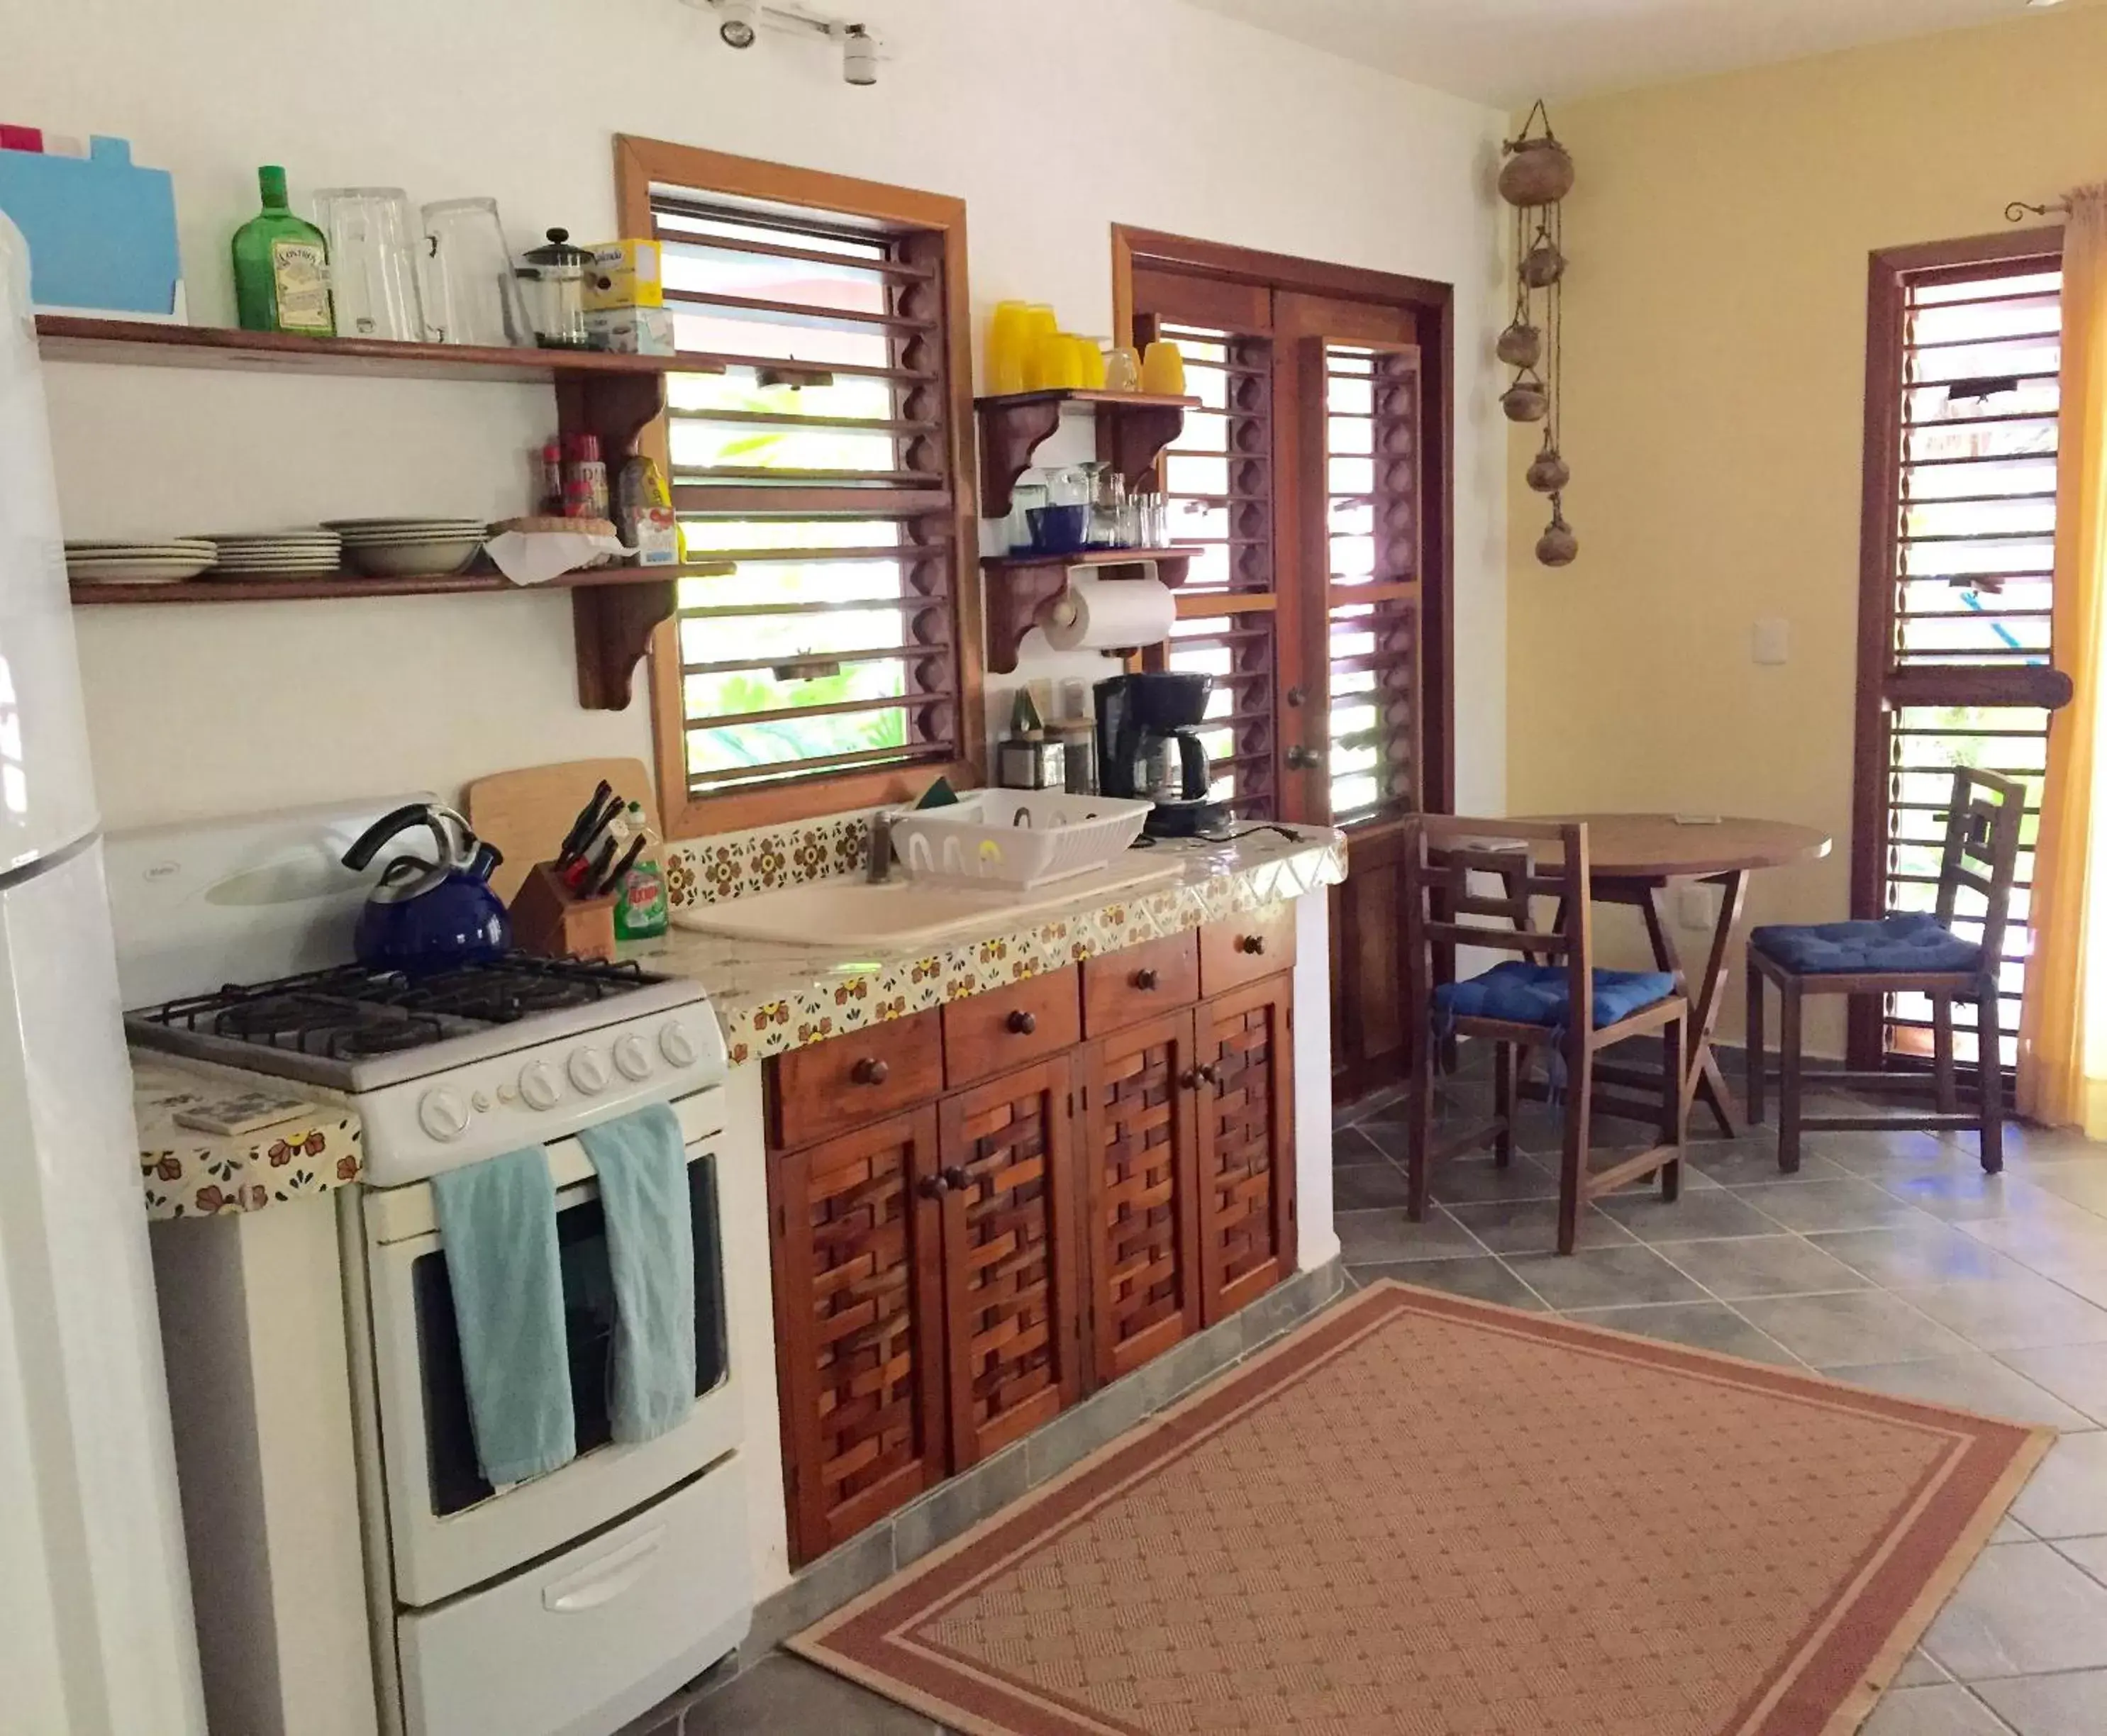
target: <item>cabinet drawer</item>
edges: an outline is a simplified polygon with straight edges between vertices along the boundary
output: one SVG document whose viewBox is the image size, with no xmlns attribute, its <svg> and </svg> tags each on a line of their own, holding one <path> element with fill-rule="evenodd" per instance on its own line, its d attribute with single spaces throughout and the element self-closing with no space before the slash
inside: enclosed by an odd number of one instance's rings
<svg viewBox="0 0 2107 1736">
<path fill-rule="evenodd" d="M 793 1149 L 940 1096 L 943 1082 L 939 1012 L 935 1009 L 775 1056 L 771 1062 L 771 1142 L 778 1149 Z"/>
<path fill-rule="evenodd" d="M 1194 1002 L 1199 993 L 1199 931 L 1196 930 L 1092 958 L 1082 964 L 1085 1029 L 1091 1036 L 1099 1035 Z"/>
<path fill-rule="evenodd" d="M 1013 984 L 1009 987 L 949 1003 L 941 1011 L 946 1083 L 951 1089 L 1071 1047 L 1080 1040 L 1080 1020 L 1076 970 L 1072 967 Z"/>
<path fill-rule="evenodd" d="M 1202 993 L 1211 997 L 1292 969 L 1295 960 L 1295 906 L 1284 901 L 1247 915 L 1208 925 L 1199 931 Z"/>
</svg>

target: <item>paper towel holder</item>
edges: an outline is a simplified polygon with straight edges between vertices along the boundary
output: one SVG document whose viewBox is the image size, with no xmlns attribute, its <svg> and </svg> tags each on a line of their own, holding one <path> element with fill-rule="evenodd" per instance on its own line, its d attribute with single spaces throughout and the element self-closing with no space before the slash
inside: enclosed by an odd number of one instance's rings
<svg viewBox="0 0 2107 1736">
<path fill-rule="evenodd" d="M 1192 559 L 1203 550 L 1194 545 L 1156 550 L 1090 550 L 1068 555 L 1009 555 L 984 557 L 982 563 L 986 579 L 986 636 L 988 669 L 999 675 L 1016 672 L 1022 637 L 1035 626 L 1043 627 L 1049 611 L 1070 594 L 1070 574 L 1077 570 L 1092 570 L 1103 578 L 1156 577 L 1174 591 L 1185 584 Z"/>
</svg>

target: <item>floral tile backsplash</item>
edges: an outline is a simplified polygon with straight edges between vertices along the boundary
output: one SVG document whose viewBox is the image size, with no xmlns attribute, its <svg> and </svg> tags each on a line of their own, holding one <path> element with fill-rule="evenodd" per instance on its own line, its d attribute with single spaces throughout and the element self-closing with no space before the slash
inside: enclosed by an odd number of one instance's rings
<svg viewBox="0 0 2107 1736">
<path fill-rule="evenodd" d="M 801 884 L 862 873 L 869 852 L 872 810 L 863 810 L 800 823 L 715 835 L 670 843 L 664 852 L 670 904 L 676 909 L 715 903 Z"/>
</svg>

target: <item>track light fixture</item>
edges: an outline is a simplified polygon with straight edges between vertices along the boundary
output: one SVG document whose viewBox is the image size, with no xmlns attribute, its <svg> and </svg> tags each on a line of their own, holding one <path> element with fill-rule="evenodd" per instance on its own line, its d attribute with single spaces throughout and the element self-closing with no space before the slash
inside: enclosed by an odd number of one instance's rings
<svg viewBox="0 0 2107 1736">
<path fill-rule="evenodd" d="M 766 4 L 761 0 L 686 0 L 692 6 L 708 8 L 718 16 L 720 36 L 730 48 L 744 51 L 754 47 L 763 28 L 781 33 L 813 34 L 840 43 L 844 82 L 865 87 L 877 83 L 881 45 L 864 23 L 832 18 L 809 10 L 791 0 L 780 4 Z"/>
<path fill-rule="evenodd" d="M 733 49 L 744 51 L 753 47 L 758 38 L 760 8 L 757 0 L 715 0 L 721 15 L 719 30 L 722 40 Z"/>
</svg>

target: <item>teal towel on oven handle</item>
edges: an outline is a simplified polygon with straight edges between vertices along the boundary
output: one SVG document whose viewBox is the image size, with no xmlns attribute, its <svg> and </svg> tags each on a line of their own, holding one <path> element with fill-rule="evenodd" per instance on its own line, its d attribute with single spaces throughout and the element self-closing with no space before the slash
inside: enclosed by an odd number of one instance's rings
<svg viewBox="0 0 2107 1736">
<path fill-rule="evenodd" d="M 610 1414 L 613 1438 L 619 1442 L 646 1442 L 673 1429 L 691 1412 L 695 1401 L 697 1366 L 694 1248 L 687 1160 L 677 1116 L 668 1105 L 655 1104 L 581 1132 L 578 1137 L 598 1175 L 617 1312 Z"/>
<path fill-rule="evenodd" d="M 460 1348 L 475 1448 L 483 1477 L 500 1487 L 546 1474 L 576 1457 L 576 1438 L 552 1178 L 543 1151 L 537 1146 L 440 1173 L 431 1181 Z"/>
</svg>

